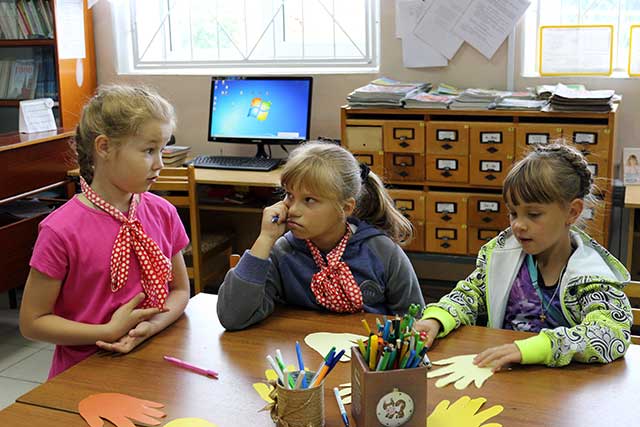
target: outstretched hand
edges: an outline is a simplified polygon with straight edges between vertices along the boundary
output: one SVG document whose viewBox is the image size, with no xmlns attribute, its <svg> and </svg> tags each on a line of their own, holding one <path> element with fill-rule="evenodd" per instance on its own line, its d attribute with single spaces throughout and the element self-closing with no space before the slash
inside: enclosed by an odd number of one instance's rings
<svg viewBox="0 0 640 427">
<path fill-rule="evenodd" d="M 474 358 L 473 363 L 480 367 L 484 367 L 489 365 L 493 366 L 493 372 L 497 372 L 507 365 L 515 363 L 521 363 L 522 359 L 522 355 L 518 347 L 513 343 L 511 343 L 487 349 L 480 353 Z"/>
<path fill-rule="evenodd" d="M 103 418 L 111 422 L 117 427 L 135 427 L 132 420 L 155 426 L 161 423 L 155 418 L 161 418 L 165 417 L 166 413 L 154 408 L 160 408 L 165 405 L 156 402 L 139 399 L 128 395 L 117 393 L 102 393 L 92 395 L 79 402 L 79 413 L 91 427 L 103 427 L 104 423 L 102 419 Z"/>
<path fill-rule="evenodd" d="M 116 341 L 112 342 L 100 341 L 96 341 L 96 346 L 103 350 L 120 353 L 127 353 L 134 349 L 137 346 L 154 334 L 153 326 L 151 322 L 147 321 L 144 321 L 139 323 L 136 327 L 132 329 L 125 335 L 121 337 Z"/>
</svg>

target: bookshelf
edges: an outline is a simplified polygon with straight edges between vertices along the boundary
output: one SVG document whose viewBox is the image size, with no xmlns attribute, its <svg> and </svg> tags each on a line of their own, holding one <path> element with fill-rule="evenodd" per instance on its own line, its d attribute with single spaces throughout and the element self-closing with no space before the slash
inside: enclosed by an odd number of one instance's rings
<svg viewBox="0 0 640 427">
<path fill-rule="evenodd" d="M 0 134 L 10 134 L 18 131 L 19 102 L 23 99 L 50 97 L 55 101 L 54 114 L 59 127 L 72 128 L 77 124 L 82 106 L 94 92 L 96 87 L 95 55 L 92 14 L 85 0 L 83 9 L 85 46 L 85 59 L 60 59 L 58 50 L 56 20 L 56 0 L 11 0 L 0 2 Z M 32 65 L 36 76 L 35 85 L 29 85 L 30 89 L 16 96 L 8 91 L 12 83 L 12 71 L 17 61 Z M 3 90 L 2 79 L 6 79 Z M 3 66 L 3 61 L 9 64 Z"/>
</svg>

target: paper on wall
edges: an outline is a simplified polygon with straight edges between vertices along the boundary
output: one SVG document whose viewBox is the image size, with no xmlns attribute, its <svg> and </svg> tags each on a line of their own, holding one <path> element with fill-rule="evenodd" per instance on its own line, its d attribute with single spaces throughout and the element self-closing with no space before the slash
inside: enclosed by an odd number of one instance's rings
<svg viewBox="0 0 640 427">
<path fill-rule="evenodd" d="M 446 57 L 436 50 L 430 45 L 421 40 L 416 36 L 412 34 L 408 34 L 402 38 L 403 58 L 403 62 L 404 66 L 410 68 L 433 67 L 444 66 L 448 65 L 448 61 Z"/>
<path fill-rule="evenodd" d="M 513 29 L 530 4 L 530 0 L 503 0 L 499 1 L 491 0 L 474 0 L 473 2 L 453 28 L 453 32 L 470 44 L 487 58 L 491 58 Z"/>
<path fill-rule="evenodd" d="M 396 38 L 402 38 L 406 35 L 412 32 L 416 24 L 424 12 L 430 5 L 433 0 L 396 0 Z"/>
<path fill-rule="evenodd" d="M 58 52 L 58 59 L 73 59 L 86 57 L 84 15 L 84 7 L 83 0 L 56 0 L 55 12 Z"/>
<path fill-rule="evenodd" d="M 472 0 L 449 0 L 445 2 L 433 2 L 430 7 L 426 10 L 416 25 L 414 30 L 414 34 L 423 41 L 429 44 L 449 59 L 452 59 L 455 54 L 463 43 L 463 39 L 452 32 L 453 27 L 462 16 L 467 9 Z"/>
</svg>

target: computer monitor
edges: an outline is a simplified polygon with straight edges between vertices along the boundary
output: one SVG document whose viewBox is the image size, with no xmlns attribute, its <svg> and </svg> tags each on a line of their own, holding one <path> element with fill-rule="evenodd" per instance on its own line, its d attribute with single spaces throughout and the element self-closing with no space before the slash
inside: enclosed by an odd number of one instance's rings
<svg viewBox="0 0 640 427">
<path fill-rule="evenodd" d="M 256 76 L 238 77 L 221 76 L 212 78 L 208 135 L 208 141 L 250 144 L 258 145 L 256 157 L 267 157 L 264 147 L 265 144 L 297 144 L 309 138 L 312 85 L 312 77 L 290 77 Z"/>
</svg>

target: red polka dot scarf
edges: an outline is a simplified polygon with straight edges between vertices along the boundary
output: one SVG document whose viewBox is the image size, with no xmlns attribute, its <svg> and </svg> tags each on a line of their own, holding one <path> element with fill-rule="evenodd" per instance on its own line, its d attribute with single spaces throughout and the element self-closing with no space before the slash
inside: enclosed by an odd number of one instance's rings
<svg viewBox="0 0 640 427">
<path fill-rule="evenodd" d="M 318 303 L 332 311 L 354 313 L 363 311 L 363 299 L 361 290 L 356 281 L 349 267 L 341 258 L 344 252 L 348 241 L 352 234 L 350 227 L 347 224 L 347 230 L 344 236 L 337 246 L 328 253 L 327 258 L 327 262 L 325 263 L 318 247 L 309 240 L 305 240 L 314 260 L 320 271 L 314 274 L 311 281 L 311 289 L 315 296 Z"/>
<path fill-rule="evenodd" d="M 139 202 L 139 195 L 134 194 L 131 201 L 128 218 L 121 212 L 105 201 L 81 178 L 81 189 L 87 199 L 122 223 L 114 244 L 110 259 L 111 290 L 115 292 L 122 288 L 126 283 L 128 275 L 132 247 L 141 266 L 141 284 L 146 297 L 142 304 L 141 308 L 149 308 L 154 307 L 163 308 L 168 295 L 167 284 L 172 278 L 172 263 L 162 252 L 158 245 L 145 232 L 141 224 L 136 218 L 136 209 Z"/>
</svg>

